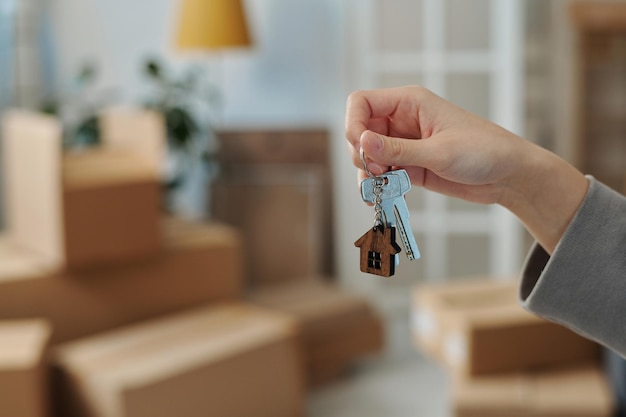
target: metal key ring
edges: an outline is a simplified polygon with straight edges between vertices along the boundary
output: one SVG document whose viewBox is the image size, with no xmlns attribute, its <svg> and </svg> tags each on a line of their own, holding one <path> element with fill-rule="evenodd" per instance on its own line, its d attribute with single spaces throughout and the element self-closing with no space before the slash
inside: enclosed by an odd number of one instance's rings
<svg viewBox="0 0 626 417">
<path fill-rule="evenodd" d="M 360 158 L 363 165 L 363 167 L 365 171 L 368 175 L 370 177 L 374 177 L 374 176 L 369 170 L 367 166 L 367 165 L 363 148 L 360 148 Z"/>
</svg>

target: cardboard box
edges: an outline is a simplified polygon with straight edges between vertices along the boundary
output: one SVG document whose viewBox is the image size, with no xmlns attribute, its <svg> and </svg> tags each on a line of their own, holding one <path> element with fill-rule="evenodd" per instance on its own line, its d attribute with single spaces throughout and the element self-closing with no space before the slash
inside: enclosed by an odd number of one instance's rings
<svg viewBox="0 0 626 417">
<path fill-rule="evenodd" d="M 29 319 L 30 320 L 0 321 L 0 417 L 42 417 L 47 415 L 48 403 L 46 384 L 46 348 L 50 337 L 51 329 L 49 325 L 45 320 Z"/>
<path fill-rule="evenodd" d="M 470 311 L 492 307 L 514 305 L 517 301 L 517 292 L 518 282 L 512 279 L 494 280 L 478 278 L 450 283 L 432 284 L 423 284 L 416 287 L 412 295 L 412 310 L 411 314 L 413 339 L 417 348 L 432 358 L 439 361 L 443 361 L 444 342 L 450 321 L 454 320 L 454 316 Z"/>
<path fill-rule="evenodd" d="M 61 125 L 56 119 L 36 113 L 15 110 L 6 113 L 2 119 L 4 199 L 8 232 L 16 244 L 23 248 L 44 256 L 47 261 L 72 268 L 82 268 L 114 262 L 132 260 L 154 254 L 159 251 L 161 240 L 158 222 L 160 199 L 160 183 L 156 169 L 131 153 L 122 153 L 101 149 L 61 155 Z"/>
<path fill-rule="evenodd" d="M 63 243 L 61 166 L 62 130 L 59 121 L 51 117 L 24 111 L 13 110 L 2 114 L 2 158 L 3 202 L 6 229 L 15 244 L 42 256 L 46 262 L 59 265 L 64 263 Z"/>
<path fill-rule="evenodd" d="M 365 299 L 341 290 L 337 286 L 314 279 L 305 279 L 268 287 L 251 292 L 247 297 L 248 301 L 289 314 L 301 324 L 303 345 L 308 381 L 311 386 L 317 386 L 335 379 L 345 373 L 349 366 L 358 359 L 381 351 L 384 343 L 383 321 L 376 315 Z"/>
<path fill-rule="evenodd" d="M 472 280 L 467 282 L 419 286 L 414 293 L 413 308 L 413 321 L 414 339 L 417 347 L 455 372 L 468 375 L 479 375 L 488 373 L 517 371 L 541 366 L 594 360 L 598 358 L 599 349 L 596 343 L 590 341 L 559 325 L 552 323 L 528 313 L 517 302 L 517 280 Z"/>
<path fill-rule="evenodd" d="M 385 333 L 383 321 L 378 315 L 370 311 L 366 313 L 351 325 L 339 333 L 339 329 L 335 334 L 330 334 L 325 338 L 321 337 L 311 342 L 307 348 L 308 378 L 310 386 L 315 387 L 334 381 L 343 376 L 360 359 L 381 353 L 384 347 L 385 339 Z"/>
<path fill-rule="evenodd" d="M 65 155 L 63 159 L 63 214 L 65 254 L 65 265 L 70 268 L 83 268 L 144 258 L 158 253 L 162 241 L 159 226 L 159 220 L 161 215 L 160 184 L 157 180 L 155 169 L 131 154 L 95 150 L 91 151 Z"/>
<path fill-rule="evenodd" d="M 32 252 L 19 247 L 8 235 L 0 233 L 0 286 L 2 282 L 22 279 L 26 280 L 44 275 L 53 269 L 56 265 L 50 264 L 44 256 Z"/>
<path fill-rule="evenodd" d="M 167 148 L 167 135 L 165 122 L 162 113 L 138 108 L 120 107 L 113 107 L 106 109 L 98 115 L 98 124 L 100 131 L 100 140 L 104 147 L 109 150 L 126 152 L 140 158 L 142 162 L 152 167 L 157 172 L 161 172 L 166 158 Z"/>
<path fill-rule="evenodd" d="M 0 245 L 0 318 L 47 317 L 55 327 L 54 342 L 62 342 L 138 321 L 192 307 L 210 301 L 238 298 L 242 291 L 242 277 L 241 244 L 239 235 L 233 228 L 218 224 L 198 224 L 169 220 L 164 223 L 165 247 L 159 256 L 125 265 L 117 265 L 86 272 L 67 272 L 45 268 L 34 255 L 13 246 L 8 241 Z M 3 259 L 9 258 L 15 266 L 9 270 Z"/>
<path fill-rule="evenodd" d="M 611 391 L 604 375 L 596 365 L 578 365 L 574 367 L 492 376 L 484 376 L 470 379 L 460 378 L 454 381 L 453 396 L 454 417 L 609 417 L 613 415 L 613 400 Z"/>
<path fill-rule="evenodd" d="M 173 416 L 198 417 L 212 416 L 229 417 L 251 416 L 260 417 L 293 417 L 302 415 L 304 403 L 302 372 L 297 343 L 297 325 L 286 315 L 241 303 L 229 303 L 200 308 L 61 346 L 55 353 L 56 362 L 63 375 L 63 398 L 62 415 L 93 417 L 169 417 Z"/>
</svg>

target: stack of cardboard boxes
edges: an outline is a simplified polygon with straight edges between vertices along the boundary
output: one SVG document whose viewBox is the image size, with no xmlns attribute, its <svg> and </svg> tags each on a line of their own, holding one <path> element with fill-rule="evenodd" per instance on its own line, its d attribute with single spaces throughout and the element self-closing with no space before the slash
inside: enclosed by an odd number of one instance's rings
<svg viewBox="0 0 626 417">
<path fill-rule="evenodd" d="M 360 355 L 379 348 L 380 340 L 359 342 L 367 349 L 358 348 L 344 336 L 349 329 L 374 328 L 380 336 L 380 324 L 364 302 L 346 294 L 334 296 L 334 311 L 321 313 L 325 306 L 293 311 L 273 306 L 294 303 L 286 299 L 268 301 L 259 293 L 259 306 L 247 300 L 241 237 L 234 227 L 216 223 L 199 223 L 162 217 L 159 173 L 164 143 L 163 121 L 154 113 L 115 109 L 102 117 L 103 144 L 96 149 L 70 154 L 61 153 L 61 130 L 57 120 L 40 114 L 12 111 L 2 117 L 3 173 L 7 230 L 0 238 L 0 417 L 83 416 L 111 417 L 206 416 L 302 416 L 308 372 L 319 368 L 329 373 Z M 324 323 L 336 320 L 343 325 L 327 329 Z M 358 311 L 362 319 L 354 318 L 353 310 Z"/>
<path fill-rule="evenodd" d="M 456 417 L 495 416 L 561 417 L 565 416 L 608 417 L 612 415 L 612 396 L 599 364 L 599 349 L 596 344 L 559 325 L 541 319 L 527 312 L 519 305 L 517 293 L 518 281 L 514 279 L 477 279 L 447 284 L 418 286 L 413 295 L 413 334 L 416 347 L 426 355 L 444 366 L 451 373 L 453 410 Z"/>
</svg>

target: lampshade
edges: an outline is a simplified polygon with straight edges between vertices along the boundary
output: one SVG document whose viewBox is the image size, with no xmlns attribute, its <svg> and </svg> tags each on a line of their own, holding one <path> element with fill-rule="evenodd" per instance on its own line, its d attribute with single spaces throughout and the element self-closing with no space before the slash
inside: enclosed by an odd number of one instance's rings
<svg viewBox="0 0 626 417">
<path fill-rule="evenodd" d="M 246 22 L 244 10 L 241 0 L 182 0 L 182 6 L 178 29 L 176 44 L 179 49 L 215 49 L 225 47 L 246 46 L 251 44 Z"/>
</svg>

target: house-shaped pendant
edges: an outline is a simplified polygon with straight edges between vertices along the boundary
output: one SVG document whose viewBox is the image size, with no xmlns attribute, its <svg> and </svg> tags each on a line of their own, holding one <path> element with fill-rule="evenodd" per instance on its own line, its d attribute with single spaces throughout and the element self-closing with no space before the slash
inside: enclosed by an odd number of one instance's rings
<svg viewBox="0 0 626 417">
<path fill-rule="evenodd" d="M 360 248 L 360 270 L 364 272 L 387 277 L 392 276 L 395 272 L 395 255 L 401 251 L 400 247 L 396 244 L 395 228 L 378 225 L 371 229 L 355 242 L 355 246 Z"/>
</svg>

